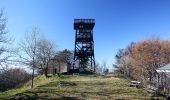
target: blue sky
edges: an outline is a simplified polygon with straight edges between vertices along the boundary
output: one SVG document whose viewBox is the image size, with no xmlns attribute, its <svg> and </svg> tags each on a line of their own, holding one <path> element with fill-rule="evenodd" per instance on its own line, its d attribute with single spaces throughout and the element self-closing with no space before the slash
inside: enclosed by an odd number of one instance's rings
<svg viewBox="0 0 170 100">
<path fill-rule="evenodd" d="M 94 28 L 95 55 L 97 61 L 101 63 L 105 60 L 110 66 L 115 62 L 114 57 L 118 49 L 125 48 L 128 44 L 147 38 L 154 36 L 159 36 L 164 39 L 170 39 L 170 0 L 0 0 L 0 8 L 4 8 L 8 19 L 8 23 L 7 27 L 10 33 L 15 37 L 16 43 L 20 41 L 23 37 L 26 30 L 30 29 L 33 25 L 39 26 L 44 36 L 53 41 L 57 44 L 57 50 L 67 49 L 74 50 L 74 40 L 75 32 L 73 29 L 73 24 L 74 18 L 92 18 L 96 19 L 96 25 Z"/>
</svg>

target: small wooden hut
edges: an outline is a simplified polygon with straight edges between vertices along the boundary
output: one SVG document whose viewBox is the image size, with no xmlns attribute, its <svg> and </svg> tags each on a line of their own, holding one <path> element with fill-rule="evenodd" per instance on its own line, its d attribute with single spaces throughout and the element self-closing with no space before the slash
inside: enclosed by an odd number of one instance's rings
<svg viewBox="0 0 170 100">
<path fill-rule="evenodd" d="M 158 82 L 159 86 L 158 89 L 161 94 L 168 95 L 170 94 L 170 64 L 168 64 L 164 66 L 157 69 L 156 71 L 157 71 L 159 75 L 158 79 L 159 81 Z"/>
</svg>

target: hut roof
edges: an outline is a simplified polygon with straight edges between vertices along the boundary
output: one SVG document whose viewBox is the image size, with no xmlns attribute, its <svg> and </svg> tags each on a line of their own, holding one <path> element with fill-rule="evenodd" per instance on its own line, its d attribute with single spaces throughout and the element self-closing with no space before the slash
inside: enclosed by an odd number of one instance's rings
<svg viewBox="0 0 170 100">
<path fill-rule="evenodd" d="M 166 65 L 155 70 L 158 72 L 170 72 L 170 63 Z"/>
</svg>

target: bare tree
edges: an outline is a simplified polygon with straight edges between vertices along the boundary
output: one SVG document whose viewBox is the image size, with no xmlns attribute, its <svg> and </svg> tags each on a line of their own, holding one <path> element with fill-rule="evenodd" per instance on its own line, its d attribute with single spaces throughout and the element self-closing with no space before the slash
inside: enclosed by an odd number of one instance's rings
<svg viewBox="0 0 170 100">
<path fill-rule="evenodd" d="M 103 72 L 102 67 L 101 65 L 100 67 L 100 65 L 96 60 L 95 69 L 96 67 L 96 72 L 100 74 L 102 74 L 102 70 Z"/>
<path fill-rule="evenodd" d="M 73 60 L 73 51 L 72 51 L 65 49 L 65 50 L 57 52 L 54 58 L 56 62 L 59 67 L 59 72 L 61 69 L 60 63 L 63 63 L 72 64 Z"/>
<path fill-rule="evenodd" d="M 73 59 L 73 52 L 69 50 L 65 49 L 65 50 L 57 52 L 57 53 L 55 57 L 59 62 L 72 63 Z"/>
<path fill-rule="evenodd" d="M 4 10 L 2 9 L 0 9 L 0 62 L 1 70 L 4 70 L 4 65 L 6 65 L 6 64 L 9 60 L 9 59 L 11 56 L 11 51 L 8 47 L 7 49 L 7 46 L 10 42 L 12 40 L 10 36 L 9 37 L 8 32 L 6 26 L 7 19 L 5 15 L 4 14 Z"/>
<path fill-rule="evenodd" d="M 103 61 L 101 66 L 102 68 L 102 73 L 106 75 L 107 74 L 106 71 L 108 70 L 107 66 L 108 68 L 106 61 Z"/>
<path fill-rule="evenodd" d="M 32 83 L 31 87 L 33 88 L 33 82 L 35 69 L 37 62 L 36 56 L 37 54 L 38 48 L 39 34 L 40 32 L 38 28 L 37 27 L 33 27 L 31 31 L 26 34 L 25 33 L 25 37 L 24 39 L 20 44 L 20 51 L 22 51 L 20 55 L 19 53 L 19 57 L 21 58 L 21 62 L 20 60 L 21 63 L 26 65 L 30 67 L 32 70 Z"/>
<path fill-rule="evenodd" d="M 38 50 L 37 57 L 39 68 L 40 69 L 42 73 L 44 73 L 47 78 L 47 73 L 50 62 L 54 57 L 55 49 L 55 45 L 53 44 L 54 43 L 44 38 L 42 38 L 38 43 Z"/>
<path fill-rule="evenodd" d="M 21 86 L 26 82 L 30 80 L 31 76 L 30 74 L 23 69 L 17 68 L 8 68 L 10 69 L 6 69 L 6 71 L 0 72 L 0 91 L 4 91 L 8 89 L 15 88 L 15 87 L 20 85 Z"/>
<path fill-rule="evenodd" d="M 132 70 L 131 61 L 132 47 L 136 44 L 132 42 L 130 45 L 129 45 L 124 49 L 119 49 L 119 50 L 116 55 L 115 57 L 116 59 L 116 63 L 113 65 L 115 69 L 115 73 L 116 72 L 123 75 L 125 77 L 132 77 Z"/>
</svg>

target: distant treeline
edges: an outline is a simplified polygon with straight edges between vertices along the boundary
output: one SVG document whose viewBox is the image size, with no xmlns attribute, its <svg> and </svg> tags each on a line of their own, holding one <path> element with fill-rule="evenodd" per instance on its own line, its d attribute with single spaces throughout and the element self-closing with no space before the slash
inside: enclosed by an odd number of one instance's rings
<svg viewBox="0 0 170 100">
<path fill-rule="evenodd" d="M 21 86 L 26 82 L 31 79 L 31 74 L 30 74 L 24 70 L 22 69 L 16 68 L 13 68 L 9 69 L 1 70 L 0 75 L 0 91 L 4 91 L 9 89 Z"/>
</svg>

